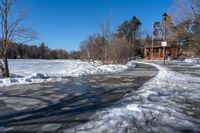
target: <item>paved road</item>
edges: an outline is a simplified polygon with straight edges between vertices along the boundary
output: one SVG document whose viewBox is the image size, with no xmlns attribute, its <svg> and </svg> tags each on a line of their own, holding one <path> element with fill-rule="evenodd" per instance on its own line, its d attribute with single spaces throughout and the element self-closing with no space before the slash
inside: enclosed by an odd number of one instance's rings
<svg viewBox="0 0 200 133">
<path fill-rule="evenodd" d="M 144 83 L 153 77 L 157 74 L 157 70 L 151 66 L 147 65 L 137 64 L 137 68 L 131 68 L 124 72 L 116 74 L 98 75 L 88 76 L 84 76 L 80 78 L 69 78 L 59 82 L 43 84 L 26 85 L 18 86 L 6 87 L 0 88 L 0 132 L 19 133 L 43 133 L 59 132 L 64 129 L 68 128 L 84 123 L 88 121 L 90 116 L 98 110 L 100 110 L 111 105 L 115 102 L 119 100 L 126 94 L 138 89 Z"/>
</svg>

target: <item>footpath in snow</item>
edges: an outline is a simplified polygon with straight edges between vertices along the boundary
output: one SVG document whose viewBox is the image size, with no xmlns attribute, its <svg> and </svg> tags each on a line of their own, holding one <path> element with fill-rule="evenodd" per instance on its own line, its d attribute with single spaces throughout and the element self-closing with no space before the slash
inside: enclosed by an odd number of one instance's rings
<svg viewBox="0 0 200 133">
<path fill-rule="evenodd" d="M 137 91 L 134 90 L 133 92 L 127 95 L 120 101 L 116 103 L 113 107 L 97 112 L 91 119 L 88 123 L 69 129 L 65 130 L 65 133 L 70 133 L 74 132 L 79 133 L 100 133 L 105 132 L 122 133 L 126 132 L 127 133 L 141 132 L 144 133 L 149 132 L 154 133 L 158 133 L 162 132 L 165 133 L 200 132 L 200 78 L 193 76 L 185 74 L 181 74 L 170 70 L 161 66 L 149 63 L 144 63 L 155 66 L 160 72 L 151 80 L 146 83 Z"/>
<path fill-rule="evenodd" d="M 92 63 L 85 62 L 78 60 L 39 60 L 31 59 L 33 60 L 28 59 L 25 59 L 21 60 L 9 60 L 9 64 L 10 68 L 11 78 L 4 79 L 0 78 L 0 87 L 5 86 L 18 85 L 23 84 L 42 83 L 61 80 L 61 79 L 69 77 L 78 77 L 84 75 L 100 74 L 111 73 L 120 72 L 125 70 L 129 68 L 130 66 L 132 67 L 135 65 L 131 62 L 130 62 L 126 65 L 100 65 L 102 64 L 95 62 L 97 63 L 90 64 Z"/>
</svg>

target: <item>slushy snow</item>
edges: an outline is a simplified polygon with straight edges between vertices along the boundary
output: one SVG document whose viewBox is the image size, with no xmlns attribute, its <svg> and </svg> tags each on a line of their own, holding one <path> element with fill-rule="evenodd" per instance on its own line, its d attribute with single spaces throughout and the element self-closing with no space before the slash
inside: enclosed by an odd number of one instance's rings
<svg viewBox="0 0 200 133">
<path fill-rule="evenodd" d="M 33 60 L 28 59 L 30 60 L 9 60 L 9 64 L 10 68 L 11 78 L 2 79 L 1 77 L 0 82 L 0 87 L 5 86 L 17 85 L 24 84 L 41 83 L 45 82 L 58 81 L 64 78 L 71 77 L 78 77 L 84 75 L 99 74 L 112 73 L 124 71 L 130 67 L 132 67 L 135 65 L 131 62 L 130 62 L 126 65 L 103 65 L 102 66 L 100 62 L 91 63 L 85 62 L 78 60 L 37 60 L 31 59 Z"/>
<path fill-rule="evenodd" d="M 200 78 L 193 76 L 179 73 L 172 71 L 167 68 L 157 65 L 149 63 L 145 63 L 155 66 L 160 72 L 152 79 L 143 85 L 138 91 L 134 91 L 127 95 L 113 106 L 98 112 L 94 115 L 93 115 L 88 123 L 74 127 L 70 129 L 65 130 L 65 133 L 74 133 L 72 132 L 81 133 L 135 133 L 139 132 L 144 133 L 167 133 L 196 132 L 200 132 L 200 119 L 199 115 L 200 109 Z"/>
</svg>

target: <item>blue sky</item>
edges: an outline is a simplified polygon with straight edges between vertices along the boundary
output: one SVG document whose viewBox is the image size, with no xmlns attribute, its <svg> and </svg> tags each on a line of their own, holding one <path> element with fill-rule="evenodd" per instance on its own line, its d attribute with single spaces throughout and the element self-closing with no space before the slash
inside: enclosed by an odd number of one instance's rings
<svg viewBox="0 0 200 133">
<path fill-rule="evenodd" d="M 39 40 L 33 42 L 36 43 L 45 42 L 47 46 L 53 49 L 60 48 L 68 50 L 78 50 L 80 42 L 86 38 L 89 35 L 97 32 L 97 20 L 103 21 L 108 14 L 110 14 L 112 21 L 112 30 L 115 31 L 118 25 L 119 25 L 125 20 L 129 20 L 133 16 L 137 16 L 142 23 L 142 29 L 150 30 L 152 23 L 161 19 L 163 13 L 166 12 L 169 7 L 172 3 L 172 0 L 18 0 L 17 8 L 25 7 L 30 10 L 26 24 L 37 32 L 39 36 Z"/>
</svg>

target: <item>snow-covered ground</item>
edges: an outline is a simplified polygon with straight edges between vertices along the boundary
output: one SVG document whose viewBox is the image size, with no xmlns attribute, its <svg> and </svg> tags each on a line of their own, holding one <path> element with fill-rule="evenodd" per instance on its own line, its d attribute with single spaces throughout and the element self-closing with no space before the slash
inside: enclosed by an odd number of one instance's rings
<svg viewBox="0 0 200 133">
<path fill-rule="evenodd" d="M 125 70 L 133 64 L 130 62 L 126 65 L 100 65 L 100 63 L 91 64 L 91 63 L 79 61 L 80 60 L 35 60 L 31 59 L 33 60 L 9 60 L 9 64 L 10 68 L 11 78 L 4 79 L 0 78 L 0 87 L 4 86 L 17 85 L 22 84 L 41 83 L 45 82 L 56 81 L 66 77 L 76 77 L 84 75 L 95 74 L 111 73 L 123 71 Z"/>
<path fill-rule="evenodd" d="M 143 85 L 138 91 L 134 91 L 126 96 L 112 107 L 97 112 L 91 119 L 88 123 L 67 130 L 64 132 L 69 133 L 75 132 L 78 133 L 102 133 L 106 132 L 113 133 L 132 133 L 136 132 L 149 133 L 157 133 L 164 132 L 162 133 L 200 132 L 200 78 L 193 76 L 185 74 L 181 74 L 170 70 L 161 66 L 149 63 L 145 63 L 155 66 L 160 72 L 152 79 Z"/>
<path fill-rule="evenodd" d="M 200 58 L 186 58 L 184 61 L 184 62 L 189 63 L 191 63 L 200 64 Z"/>
</svg>

